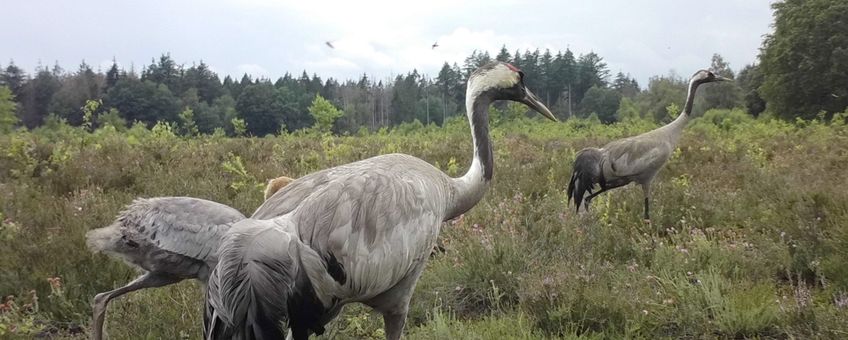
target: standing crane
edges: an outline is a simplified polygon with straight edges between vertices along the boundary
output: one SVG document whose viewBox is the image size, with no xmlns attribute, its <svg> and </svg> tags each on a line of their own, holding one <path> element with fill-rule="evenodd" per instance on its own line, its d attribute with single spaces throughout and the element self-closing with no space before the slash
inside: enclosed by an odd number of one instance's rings
<svg viewBox="0 0 848 340">
<path fill-rule="evenodd" d="M 643 134 L 611 142 L 601 148 L 585 148 L 577 153 L 573 166 L 573 171 L 567 191 L 569 203 L 573 198 L 577 213 L 584 201 L 587 209 L 592 199 L 603 192 L 635 182 L 641 185 L 644 197 L 644 220 L 650 223 L 649 204 L 651 196 L 650 185 L 657 174 L 670 157 L 690 116 L 697 88 L 702 84 L 713 82 L 731 80 L 707 70 L 699 70 L 690 79 L 686 101 L 682 113 L 671 123 Z M 600 190 L 593 193 L 596 184 L 600 186 Z M 589 196 L 583 196 L 588 192 Z"/>
<path fill-rule="evenodd" d="M 281 339 L 286 327 L 294 340 L 307 340 L 310 334 L 323 334 L 325 325 L 337 315 L 346 303 L 360 302 L 383 314 L 387 340 L 396 340 L 401 337 L 414 287 L 429 257 L 442 223 L 471 209 L 482 199 L 493 176 L 493 152 L 488 130 L 488 106 L 496 100 L 520 101 L 553 121 L 557 119 L 525 85 L 523 72 L 510 64 L 495 62 L 479 67 L 469 77 L 466 98 L 467 116 L 471 127 L 474 150 L 470 168 L 464 176 L 453 179 L 425 161 L 405 154 L 383 155 L 323 170 L 301 177 L 269 198 L 250 218 L 236 223 L 225 237 L 219 250 L 219 262 L 208 282 L 205 328 L 207 339 Z"/>
<path fill-rule="evenodd" d="M 89 231 L 86 235 L 88 247 L 94 252 L 103 252 L 122 259 L 131 265 L 142 269 L 146 272 L 125 286 L 95 295 L 93 313 L 93 339 L 102 340 L 107 306 L 110 300 L 139 289 L 160 287 L 176 283 L 186 279 L 196 279 L 205 284 L 217 261 L 218 248 L 225 233 L 235 222 L 247 218 L 237 210 L 219 203 L 191 197 L 158 197 L 147 199 L 136 199 L 123 210 L 112 224 L 106 227 Z M 292 181 L 289 177 L 282 176 L 271 180 L 265 190 L 266 198 Z"/>
</svg>

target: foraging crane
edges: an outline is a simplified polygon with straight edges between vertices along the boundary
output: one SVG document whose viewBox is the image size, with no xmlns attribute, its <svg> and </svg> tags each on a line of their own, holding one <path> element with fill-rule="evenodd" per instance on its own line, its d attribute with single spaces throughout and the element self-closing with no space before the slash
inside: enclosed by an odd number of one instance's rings
<svg viewBox="0 0 848 340">
<path fill-rule="evenodd" d="M 147 199 L 136 199 L 123 210 L 112 224 L 106 227 L 89 231 L 86 235 L 89 248 L 96 252 L 103 252 L 121 258 L 131 265 L 142 269 L 147 272 L 125 286 L 95 295 L 93 313 L 93 339 L 102 340 L 107 306 L 110 300 L 136 290 L 170 285 L 186 279 L 197 279 L 205 284 L 211 271 L 217 263 L 217 251 L 223 236 L 234 222 L 247 218 L 238 211 L 222 204 L 206 200 L 188 197 L 158 197 Z M 266 197 L 292 182 L 291 178 L 281 176 L 270 181 L 265 189 Z"/>
<path fill-rule="evenodd" d="M 493 176 L 493 153 L 488 131 L 488 106 L 496 100 L 520 101 L 553 121 L 557 119 L 525 85 L 523 72 L 506 63 L 494 62 L 478 68 L 469 78 L 466 96 L 467 117 L 471 126 L 474 151 L 470 169 L 461 178 L 452 178 L 423 160 L 404 154 L 383 155 L 319 171 L 299 178 L 270 198 L 248 219 L 237 222 L 226 236 L 219 250 L 219 262 L 208 282 L 205 327 L 207 339 L 278 339 L 283 337 L 283 327 L 290 329 L 293 340 L 306 340 L 311 333 L 322 334 L 326 323 L 333 319 L 345 304 L 360 301 L 383 315 L 387 340 L 397 340 L 401 336 L 413 290 L 438 235 L 441 223 L 468 211 L 482 199 Z"/>
<path fill-rule="evenodd" d="M 702 84 L 713 82 L 730 80 L 706 70 L 699 70 L 690 78 L 687 98 L 682 113 L 671 123 L 643 134 L 611 142 L 601 148 L 586 148 L 578 152 L 573 165 L 573 170 L 567 192 L 569 202 L 573 199 L 578 213 L 582 202 L 588 207 L 592 199 L 603 192 L 634 182 L 640 184 L 644 195 L 644 220 L 650 223 L 649 202 L 651 197 L 650 186 L 656 175 L 670 157 L 690 116 L 697 88 Z M 600 190 L 593 193 L 596 184 L 600 185 Z M 588 191 L 589 195 L 584 200 L 584 196 Z"/>
<path fill-rule="evenodd" d="M 170 285 L 186 279 L 197 279 L 205 283 L 217 261 L 217 250 L 223 236 L 233 223 L 246 218 L 238 211 L 220 203 L 189 197 L 160 197 L 147 199 L 136 199 L 107 227 L 89 231 L 86 235 L 88 247 L 96 252 L 103 252 L 122 259 L 129 264 L 147 271 L 128 284 L 114 290 L 97 294 L 94 299 L 93 316 L 93 339 L 102 339 L 106 308 L 110 300 L 136 290 Z"/>
</svg>

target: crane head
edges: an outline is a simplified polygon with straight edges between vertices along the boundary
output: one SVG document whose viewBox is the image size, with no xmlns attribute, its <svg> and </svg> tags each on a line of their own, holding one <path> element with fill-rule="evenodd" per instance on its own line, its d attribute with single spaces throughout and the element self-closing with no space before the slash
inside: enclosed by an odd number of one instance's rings
<svg viewBox="0 0 848 340">
<path fill-rule="evenodd" d="M 699 70 L 693 75 L 690 81 L 694 81 L 700 84 L 722 81 L 731 81 L 731 79 L 715 74 L 715 72 L 708 70 Z"/>
<path fill-rule="evenodd" d="M 275 193 L 283 188 L 293 181 L 294 179 L 285 176 L 281 176 L 276 178 L 269 180 L 264 193 L 264 199 L 266 200 L 271 197 Z"/>
<path fill-rule="evenodd" d="M 473 72 L 469 78 L 468 83 L 468 88 L 469 94 L 473 97 L 485 95 L 490 96 L 492 100 L 509 100 L 523 103 L 532 109 L 538 112 L 550 120 L 557 121 L 557 119 L 548 108 L 544 105 L 540 99 L 527 88 L 524 82 L 524 73 L 516 67 L 508 63 L 502 62 L 493 62 L 480 67 Z"/>
</svg>

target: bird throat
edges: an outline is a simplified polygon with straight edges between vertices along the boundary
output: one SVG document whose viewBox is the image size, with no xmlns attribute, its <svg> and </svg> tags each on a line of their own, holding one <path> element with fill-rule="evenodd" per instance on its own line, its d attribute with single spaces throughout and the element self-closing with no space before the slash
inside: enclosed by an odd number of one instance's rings
<svg viewBox="0 0 848 340">
<path fill-rule="evenodd" d="M 688 118 L 691 114 L 694 103 L 694 99 L 695 93 L 697 89 L 700 84 L 697 80 L 691 80 L 688 89 L 687 98 L 684 107 L 682 115 L 684 115 Z"/>
<path fill-rule="evenodd" d="M 492 144 L 489 137 L 488 124 L 488 107 L 492 100 L 489 93 L 483 92 L 468 98 L 466 103 L 469 122 L 471 129 L 474 146 L 474 152 L 471 166 L 462 177 L 453 179 L 454 187 L 454 195 L 445 216 L 445 220 L 449 220 L 466 212 L 479 202 L 484 195 L 493 176 L 493 159 Z"/>
<path fill-rule="evenodd" d="M 493 174 L 493 155 L 492 144 L 489 136 L 488 123 L 488 107 L 492 101 L 488 93 L 484 92 L 475 98 L 471 107 L 471 113 L 469 121 L 471 126 L 473 142 L 474 142 L 474 161 L 477 161 L 482 168 L 483 178 L 485 182 L 491 181 Z M 476 170 L 472 168 L 469 172 Z"/>
</svg>

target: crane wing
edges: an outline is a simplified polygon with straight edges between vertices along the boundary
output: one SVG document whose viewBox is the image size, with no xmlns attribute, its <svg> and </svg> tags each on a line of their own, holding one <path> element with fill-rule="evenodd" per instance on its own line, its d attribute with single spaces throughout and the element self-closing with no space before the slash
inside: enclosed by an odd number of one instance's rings
<svg viewBox="0 0 848 340">
<path fill-rule="evenodd" d="M 606 151 L 608 164 L 604 168 L 605 175 L 608 179 L 630 177 L 637 176 L 644 173 L 654 172 L 660 168 L 668 158 L 671 152 L 671 146 L 668 142 L 647 138 L 628 138 L 621 140 L 612 142 L 606 145 L 603 149 Z"/>
<path fill-rule="evenodd" d="M 411 156 L 395 154 L 380 156 L 318 172 L 298 179 L 265 202 L 251 218 L 268 219 L 289 213 L 301 241 L 314 251 L 323 263 L 306 266 L 311 278 L 323 276 L 328 280 L 313 281 L 316 291 L 342 298 L 346 296 L 364 297 L 385 291 L 408 274 L 414 263 L 426 260 L 435 241 L 445 210 L 448 186 L 446 176 L 429 164 Z"/>
<path fill-rule="evenodd" d="M 232 223 L 245 219 L 244 215 L 232 208 L 222 204 L 202 199 L 187 197 L 158 197 L 147 199 L 136 199 L 122 212 L 118 219 L 122 236 L 128 242 L 151 245 L 166 251 L 208 262 L 217 262 L 217 250 L 223 236 Z"/>
</svg>

